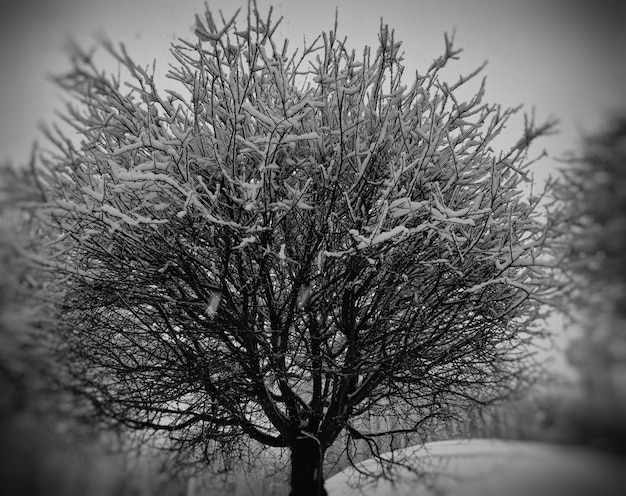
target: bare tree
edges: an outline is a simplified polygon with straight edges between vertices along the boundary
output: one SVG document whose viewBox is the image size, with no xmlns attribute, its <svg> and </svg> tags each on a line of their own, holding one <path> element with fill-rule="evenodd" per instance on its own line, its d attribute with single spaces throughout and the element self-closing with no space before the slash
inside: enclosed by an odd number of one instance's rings
<svg viewBox="0 0 626 496">
<path fill-rule="evenodd" d="M 60 128 L 47 130 L 55 150 L 43 154 L 34 172 L 44 198 L 36 208 L 46 239 L 35 258 L 57 278 L 46 289 L 60 301 L 54 328 L 68 365 L 68 380 L 103 417 L 133 429 L 168 433 L 166 446 L 187 453 L 200 453 L 215 467 L 228 468 L 229 457 L 249 449 L 251 444 L 290 449 L 292 495 L 324 494 L 322 464 L 326 451 L 336 440 L 365 442 L 376 456 L 391 433 L 413 432 L 459 408 L 482 405 L 507 397 L 530 380 L 529 341 L 542 334 L 541 315 L 556 293 L 557 258 L 550 219 L 541 206 L 542 195 L 530 194 L 529 145 L 553 128 L 527 120 L 522 138 L 504 153 L 490 147 L 515 110 L 484 102 L 484 80 L 469 102 L 455 96 L 481 69 L 449 85 L 439 80 L 440 70 L 460 53 L 446 37 L 444 54 L 407 86 L 399 44 L 387 27 L 382 25 L 377 50 L 365 49 L 359 57 L 331 30 L 297 52 L 275 41 L 278 23 L 259 15 L 253 3 L 241 29 L 234 18 L 217 23 L 210 12 L 196 20 L 196 43 L 182 42 L 171 50 L 176 62 L 167 75 L 189 95 L 155 89 L 154 73 L 135 64 L 124 49 L 105 43 L 106 49 L 131 76 L 129 85 L 98 70 L 88 53 L 75 48 L 72 71 L 56 80 L 73 100 L 64 118 L 82 140 L 79 146 Z M 411 412 L 404 424 L 358 422 L 368 411 L 388 416 L 393 412 Z"/>
</svg>

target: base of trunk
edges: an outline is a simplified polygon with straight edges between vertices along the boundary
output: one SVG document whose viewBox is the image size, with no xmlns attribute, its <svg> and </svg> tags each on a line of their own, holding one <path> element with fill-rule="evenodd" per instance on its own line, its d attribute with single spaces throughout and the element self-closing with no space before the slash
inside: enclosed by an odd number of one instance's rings
<svg viewBox="0 0 626 496">
<path fill-rule="evenodd" d="M 319 445 L 315 439 L 308 437 L 304 437 L 297 440 L 291 448 L 291 459 L 292 463 L 291 478 L 291 489 L 290 496 L 327 496 L 323 483 L 324 483 L 322 465 L 323 454 L 320 449 Z"/>
</svg>

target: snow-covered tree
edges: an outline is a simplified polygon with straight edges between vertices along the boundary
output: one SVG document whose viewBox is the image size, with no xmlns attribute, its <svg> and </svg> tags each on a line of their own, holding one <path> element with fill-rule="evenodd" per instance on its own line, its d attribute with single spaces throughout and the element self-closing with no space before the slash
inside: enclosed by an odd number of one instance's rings
<svg viewBox="0 0 626 496">
<path fill-rule="evenodd" d="M 59 300 L 57 318 L 51 323 L 67 363 L 71 387 L 89 399 L 97 413 L 128 428 L 168 433 L 168 448 L 202 455 L 213 467 L 228 468 L 228 458 L 251 448 L 249 442 L 290 450 L 292 495 L 324 494 L 322 468 L 325 452 L 336 440 L 365 442 L 376 456 L 392 432 L 415 432 L 455 411 L 500 400 L 526 384 L 532 374 L 528 344 L 543 332 L 541 315 L 556 293 L 557 258 L 550 218 L 542 206 L 542 194 L 531 194 L 529 145 L 553 127 L 527 121 L 521 138 L 508 151 L 496 152 L 491 145 L 515 111 L 484 101 L 484 80 L 468 102 L 457 96 L 480 71 L 446 85 L 439 71 L 459 54 L 446 37 L 445 52 L 424 73 L 405 74 L 399 44 L 386 26 L 381 27 L 378 48 L 356 53 L 332 30 L 296 52 L 276 41 L 277 22 L 258 14 L 253 3 L 244 26 L 237 26 L 236 17 L 217 23 L 210 12 L 196 19 L 195 42 L 182 42 L 171 49 L 175 61 L 168 74 L 177 90 L 157 91 L 154 74 L 134 63 L 125 50 L 105 42 L 106 49 L 130 75 L 128 83 L 99 71 L 89 54 L 76 48 L 71 71 L 56 80 L 71 99 L 64 120 L 82 140 L 78 145 L 71 132 L 52 128 L 47 134 L 56 147 L 41 156 L 35 174 L 44 199 L 36 206 L 43 241 L 34 259 L 53 274 L 45 290 Z M 358 422 L 368 411 L 390 416 L 411 413 L 400 429 L 397 422 Z"/>
</svg>

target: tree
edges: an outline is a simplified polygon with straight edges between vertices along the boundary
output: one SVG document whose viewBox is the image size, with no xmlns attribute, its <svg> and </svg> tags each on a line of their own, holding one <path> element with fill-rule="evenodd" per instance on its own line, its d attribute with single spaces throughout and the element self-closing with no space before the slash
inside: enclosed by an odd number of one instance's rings
<svg viewBox="0 0 626 496">
<path fill-rule="evenodd" d="M 626 425 L 623 420 L 626 413 L 626 397 L 623 391 L 623 382 L 626 375 L 626 336 L 623 329 L 626 312 L 626 175 L 624 167 L 626 160 L 626 118 L 618 115 L 604 129 L 583 139 L 579 150 L 571 156 L 563 171 L 564 179 L 555 191 L 561 207 L 557 215 L 563 226 L 568 226 L 564 233 L 569 248 L 563 261 L 575 279 L 570 296 L 579 312 L 576 317 L 582 325 L 582 335 L 570 345 L 569 353 L 570 361 L 579 371 L 585 391 L 583 418 L 579 419 L 578 434 L 584 441 L 603 444 L 607 447 L 623 451 L 626 437 Z"/>
<path fill-rule="evenodd" d="M 615 291 L 626 282 L 626 259 L 624 255 L 624 247 L 626 243 L 626 194 L 624 190 L 626 175 L 623 165 L 626 158 L 626 117 L 616 117 L 604 130 L 584 138 L 577 153 L 572 155 L 563 171 L 564 177 L 556 192 L 563 208 L 560 213 L 572 233 L 573 242 L 568 253 L 568 261 L 575 268 L 577 273 L 584 276 L 586 284 L 593 283 L 598 285 L 597 290 L 608 285 L 614 286 L 610 292 L 616 296 L 610 299 L 615 311 L 626 312 L 624 287 Z"/>
<path fill-rule="evenodd" d="M 127 428 L 168 433 L 168 447 L 187 453 L 201 453 L 213 466 L 227 469 L 229 457 L 252 448 L 250 443 L 290 450 L 292 495 L 324 494 L 322 465 L 326 451 L 339 437 L 347 443 L 363 440 L 376 456 L 389 435 L 415 432 L 459 409 L 483 405 L 509 396 L 532 379 L 529 340 L 544 333 L 540 323 L 545 307 L 557 293 L 558 262 L 551 221 L 542 206 L 542 195 L 529 194 L 530 144 L 553 129 L 552 122 L 539 126 L 527 118 L 522 138 L 507 152 L 496 153 L 490 145 L 516 111 L 484 102 L 485 80 L 467 103 L 455 96 L 481 69 L 449 85 L 439 80 L 440 70 L 460 53 L 446 36 L 445 53 L 407 87 L 400 46 L 387 26 L 381 26 L 378 50 L 365 49 L 360 57 L 332 30 L 295 53 L 275 42 L 277 23 L 260 16 L 252 3 L 243 29 L 237 28 L 236 16 L 217 25 L 210 12 L 196 20 L 196 43 L 182 41 L 171 50 L 176 62 L 167 75 L 190 95 L 157 91 L 154 73 L 135 64 L 125 50 L 105 41 L 104 47 L 132 77 L 126 91 L 120 77 L 99 72 L 90 54 L 75 46 L 72 70 L 56 80 L 77 105 L 69 104 L 64 120 L 82 140 L 79 147 L 59 126 L 46 132 L 55 149 L 42 154 L 35 173 L 43 198 L 37 209 L 45 240 L 35 258 L 56 277 L 47 288 L 60 301 L 54 325 L 72 389 L 89 399 L 98 414 Z M 402 427 L 383 422 L 369 432 L 357 420 L 381 409 L 387 416 L 410 412 Z"/>
<path fill-rule="evenodd" d="M 10 432 L 16 424 L 26 417 L 38 418 L 45 413 L 52 418 L 52 409 L 49 400 L 54 388 L 46 372 L 50 369 L 52 357 L 49 349 L 42 344 L 47 333 L 39 325 L 38 319 L 42 312 L 39 302 L 31 298 L 35 282 L 29 275 L 30 262 L 19 254 L 29 247 L 31 228 L 37 225 L 29 221 L 30 215 L 22 207 L 39 199 L 39 191 L 30 181 L 31 175 L 13 167 L 9 164 L 0 164 L 0 389 L 2 393 L 0 401 L 0 423 L 7 427 L 6 432 Z"/>
</svg>

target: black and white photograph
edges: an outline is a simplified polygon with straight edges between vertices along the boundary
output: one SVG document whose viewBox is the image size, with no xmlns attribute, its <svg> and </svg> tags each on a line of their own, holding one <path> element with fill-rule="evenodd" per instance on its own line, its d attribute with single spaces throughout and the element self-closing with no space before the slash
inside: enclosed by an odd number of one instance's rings
<svg viewBox="0 0 626 496">
<path fill-rule="evenodd" d="M 626 495 L 626 4 L 608 0 L 3 0 L 0 30 L 0 495 L 12 496 L 610 496 Z"/>
</svg>

